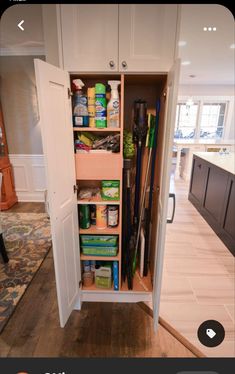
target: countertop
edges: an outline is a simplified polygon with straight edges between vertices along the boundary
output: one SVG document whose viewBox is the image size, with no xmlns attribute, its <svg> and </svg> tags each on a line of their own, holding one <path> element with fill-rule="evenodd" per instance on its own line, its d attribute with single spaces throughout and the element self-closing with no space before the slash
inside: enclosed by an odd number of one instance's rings
<svg viewBox="0 0 235 374">
<path fill-rule="evenodd" d="M 184 139 L 180 138 L 182 139 L 174 139 L 174 143 L 177 144 L 196 145 L 222 145 L 220 146 L 227 145 L 234 145 L 234 140 L 224 140 L 206 139 Z"/>
<path fill-rule="evenodd" d="M 233 152 L 228 153 L 230 154 L 219 154 L 219 152 L 194 152 L 193 154 L 205 160 L 218 167 L 219 167 L 232 174 L 235 175 L 235 153 Z"/>
</svg>

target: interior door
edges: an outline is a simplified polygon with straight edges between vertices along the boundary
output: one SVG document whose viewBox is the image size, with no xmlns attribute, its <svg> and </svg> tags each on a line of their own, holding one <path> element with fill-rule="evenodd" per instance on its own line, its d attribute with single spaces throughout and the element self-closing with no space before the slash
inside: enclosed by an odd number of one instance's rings
<svg viewBox="0 0 235 374">
<path fill-rule="evenodd" d="M 97 72 L 118 71 L 118 4 L 61 4 L 61 18 L 62 40 L 63 52 L 64 68 L 71 72 L 77 71 L 90 72 Z"/>
<path fill-rule="evenodd" d="M 159 195 L 157 215 L 157 230 L 156 251 L 154 269 L 153 299 L 153 307 L 154 329 L 157 330 L 158 325 L 160 302 L 161 288 L 163 267 L 165 240 L 168 202 L 170 182 L 171 161 L 172 157 L 173 141 L 175 122 L 178 88 L 179 74 L 180 60 L 177 60 L 169 72 L 167 81 L 166 104 L 166 110 L 163 141 L 163 152 L 162 159 Z"/>
<path fill-rule="evenodd" d="M 175 50 L 178 12 L 178 8 L 177 4 L 119 4 L 119 71 L 148 72 L 168 72 L 173 64 Z"/>
<path fill-rule="evenodd" d="M 71 100 L 68 95 L 68 89 L 70 85 L 68 73 L 54 66 L 35 58 L 35 65 L 37 89 L 40 119 L 47 183 L 49 206 L 51 229 L 53 245 L 53 252 L 60 323 L 63 328 L 69 316 L 75 305 L 79 300 L 80 295 L 79 288 L 79 283 L 81 278 L 80 267 L 80 259 L 78 227 L 77 199 L 73 187 L 76 183 L 74 159 L 73 148 L 73 132 L 72 125 Z"/>
</svg>

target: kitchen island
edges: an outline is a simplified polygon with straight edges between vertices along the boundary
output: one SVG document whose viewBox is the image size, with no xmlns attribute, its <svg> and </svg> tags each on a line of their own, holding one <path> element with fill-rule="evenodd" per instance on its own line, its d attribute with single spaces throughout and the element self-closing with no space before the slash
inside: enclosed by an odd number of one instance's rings
<svg viewBox="0 0 235 374">
<path fill-rule="evenodd" d="M 223 154 L 216 152 L 195 152 L 193 155 L 193 159 L 188 199 L 196 208 L 224 243 L 233 255 L 235 255 L 235 153 Z"/>
</svg>

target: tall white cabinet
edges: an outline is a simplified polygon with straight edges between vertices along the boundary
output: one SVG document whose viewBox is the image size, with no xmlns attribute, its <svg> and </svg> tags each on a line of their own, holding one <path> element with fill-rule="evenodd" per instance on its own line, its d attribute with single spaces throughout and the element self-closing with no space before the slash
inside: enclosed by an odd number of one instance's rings
<svg viewBox="0 0 235 374">
<path fill-rule="evenodd" d="M 74 71 L 101 72 L 108 71 L 118 71 L 118 5 L 112 4 L 84 4 L 68 5 L 62 4 L 58 10 L 61 21 L 62 45 L 64 68 L 71 72 Z"/>
<path fill-rule="evenodd" d="M 176 4 L 121 4 L 119 7 L 119 67 L 120 71 L 147 72 L 167 72 L 173 64 L 176 46 L 175 42 L 177 30 L 177 17 L 178 9 Z"/>
<path fill-rule="evenodd" d="M 126 302 L 153 301 L 153 307 L 154 325 L 156 330 L 158 324 L 164 251 L 165 235 L 170 175 L 171 155 L 177 98 L 177 92 L 179 73 L 179 61 L 177 60 L 163 73 L 159 66 L 154 69 L 151 58 L 147 59 L 147 49 L 143 50 L 146 58 L 145 63 L 149 62 L 149 66 L 154 72 L 135 71 L 123 70 L 119 67 L 118 72 L 106 70 L 102 73 L 101 65 L 98 61 L 105 61 L 101 55 L 99 60 L 90 61 L 91 65 L 85 65 L 85 58 L 82 63 L 79 57 L 73 62 L 74 50 L 67 49 L 66 65 L 70 67 L 61 69 L 37 59 L 35 61 L 36 78 L 43 146 L 45 161 L 50 212 L 57 293 L 61 328 L 65 325 L 73 309 L 81 309 L 83 301 L 94 302 Z M 83 256 L 80 255 L 79 237 L 78 206 L 76 186 L 78 181 L 78 176 L 82 169 L 78 158 L 74 156 L 71 98 L 69 93 L 71 88 L 71 80 L 78 76 L 88 82 L 106 81 L 110 79 L 119 79 L 121 83 L 121 134 L 132 115 L 133 99 L 141 97 L 147 99 L 149 111 L 153 113 L 155 109 L 156 101 L 159 97 L 161 103 L 155 177 L 151 229 L 151 248 L 149 277 L 146 284 L 144 279 L 135 278 L 133 290 L 129 290 L 125 282 L 119 285 L 119 290 L 88 289 L 81 284 L 81 273 Z M 67 37 L 62 42 L 63 46 L 70 35 L 70 40 L 76 40 L 73 27 L 67 30 Z M 102 5 L 105 20 L 108 13 L 113 11 L 116 7 Z M 85 55 L 89 48 L 84 51 L 82 42 L 77 48 L 77 56 Z M 83 14 L 89 14 L 90 5 L 83 5 Z M 81 41 L 86 30 L 82 26 L 79 37 Z M 122 20 L 122 27 L 128 29 L 127 21 Z M 113 51 L 112 47 L 106 49 L 108 55 Z M 135 13 L 135 8 L 128 6 L 128 10 Z M 64 21 L 66 16 L 69 7 L 63 13 Z M 104 161 L 101 166 L 105 170 L 106 166 Z M 85 73 L 84 66 L 90 66 Z M 99 26 L 104 30 L 104 22 Z M 64 5 L 59 9 L 63 12 Z M 113 60 L 117 61 L 113 55 Z"/>
<path fill-rule="evenodd" d="M 94 72 L 128 71 L 139 72 L 168 72 L 173 63 L 175 54 L 177 32 L 178 6 L 173 4 L 92 4 L 80 4 L 72 5 L 64 4 L 57 8 L 58 14 L 61 24 L 63 67 L 69 71 Z"/>
</svg>

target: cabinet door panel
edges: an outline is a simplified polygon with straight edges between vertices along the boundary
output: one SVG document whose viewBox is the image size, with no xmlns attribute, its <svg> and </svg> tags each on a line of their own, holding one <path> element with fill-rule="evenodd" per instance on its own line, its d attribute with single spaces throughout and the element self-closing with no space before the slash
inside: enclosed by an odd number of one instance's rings
<svg viewBox="0 0 235 374">
<path fill-rule="evenodd" d="M 235 178 L 231 178 L 229 181 L 229 192 L 226 203 L 226 208 L 224 221 L 224 225 L 223 227 L 226 232 L 235 240 Z"/>
<path fill-rule="evenodd" d="M 128 71 L 148 72 L 152 71 L 165 72 L 169 71 L 174 61 L 175 46 L 176 40 L 177 16 L 178 7 L 174 4 L 167 5 L 163 4 L 121 4 L 119 7 L 119 65 L 121 71 L 127 70 Z M 127 68 L 123 68 L 122 63 L 124 60 L 127 64 Z"/>
<path fill-rule="evenodd" d="M 192 173 L 190 189 L 190 191 L 198 201 L 202 206 L 205 193 L 206 184 L 206 180 L 208 171 L 208 167 L 207 164 L 200 159 L 195 157 L 194 159 L 193 157 Z"/>
<path fill-rule="evenodd" d="M 156 332 L 158 325 L 160 302 L 162 277 L 165 243 L 165 239 L 167 216 L 167 212 L 169 196 L 171 161 L 172 157 L 173 139 L 174 129 L 175 123 L 176 109 L 178 90 L 179 72 L 180 62 L 178 59 L 169 73 L 167 83 L 167 91 L 165 108 L 166 108 L 164 128 L 163 146 L 163 150 L 161 166 L 160 188 L 159 193 L 157 216 L 156 241 L 154 272 L 153 297 L 153 306 L 154 328 Z"/>
<path fill-rule="evenodd" d="M 63 327 L 75 305 L 79 300 L 79 282 L 81 278 L 80 269 L 80 256 L 78 234 L 78 225 L 77 198 L 72 186 L 76 183 L 73 144 L 73 132 L 71 122 L 72 115 L 71 110 L 71 103 L 68 97 L 69 77 L 64 71 L 37 59 L 36 58 L 35 63 L 36 78 L 43 148 L 44 154 L 48 196 L 52 239 L 58 303 L 61 327 Z"/>
<path fill-rule="evenodd" d="M 94 72 L 117 71 L 118 57 L 118 5 L 114 4 L 67 4 L 61 6 L 61 20 L 62 36 L 63 52 L 64 68 L 71 72 L 76 72 L 80 71 L 87 72 Z M 109 64 L 111 60 L 115 65 L 112 69 Z"/>
<path fill-rule="evenodd" d="M 211 167 L 210 170 L 208 180 L 206 193 L 204 206 L 207 210 L 218 223 L 221 222 L 224 204 L 228 178 L 228 174 L 222 170 L 216 167 Z"/>
</svg>

